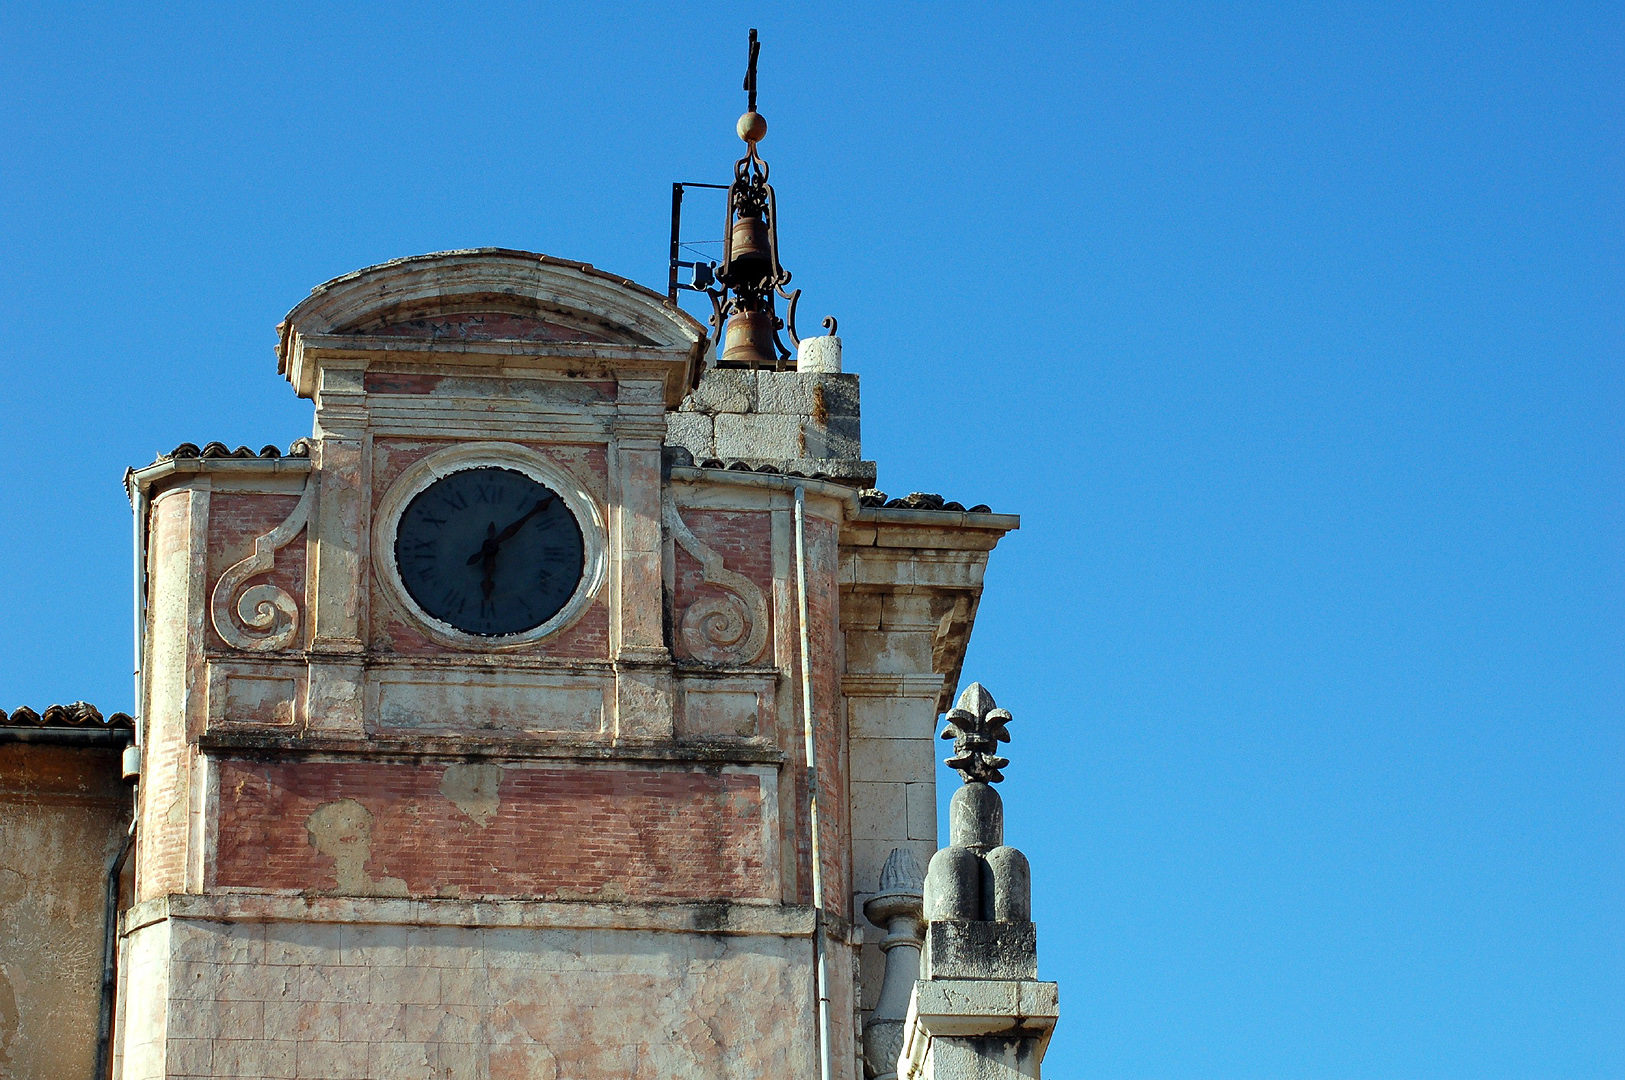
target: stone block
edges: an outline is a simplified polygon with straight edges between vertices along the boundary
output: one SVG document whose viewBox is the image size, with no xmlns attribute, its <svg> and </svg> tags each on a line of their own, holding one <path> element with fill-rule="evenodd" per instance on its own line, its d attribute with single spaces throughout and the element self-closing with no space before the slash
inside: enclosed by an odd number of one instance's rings
<svg viewBox="0 0 1625 1080">
<path fill-rule="evenodd" d="M 938 837 L 936 787 L 934 781 L 908 784 L 907 804 L 908 839 L 936 843 Z"/>
<path fill-rule="evenodd" d="M 213 1053 L 214 1039 L 171 1038 L 167 1041 L 166 1052 L 168 1073 L 174 1075 L 217 1076 L 214 1068 Z"/>
<path fill-rule="evenodd" d="M 368 1049 L 365 1044 L 330 1041 L 305 1041 L 297 1044 L 296 1057 L 296 1077 L 307 1077 L 325 1080 L 365 1080 L 368 1076 Z"/>
<path fill-rule="evenodd" d="M 292 967 L 302 967 L 306 965 L 336 962 L 340 950 L 341 926 L 332 924 L 301 924 L 291 923 L 267 926 L 265 932 L 265 963 L 272 965 L 284 965 Z"/>
<path fill-rule="evenodd" d="M 373 971 L 370 1000 L 375 1004 L 439 1004 L 441 1000 L 440 993 L 440 972 L 439 968 L 388 967 L 380 966 Z"/>
<path fill-rule="evenodd" d="M 849 734 L 852 739 L 917 739 L 934 740 L 936 721 L 935 698 L 871 697 L 852 696 L 847 698 Z"/>
<path fill-rule="evenodd" d="M 406 926 L 390 925 L 341 925 L 338 963 L 344 966 L 368 966 L 376 968 L 408 965 L 409 930 Z"/>
<path fill-rule="evenodd" d="M 682 410 L 706 413 L 727 413 L 736 414 L 752 412 L 756 409 L 756 372 L 748 370 L 712 368 L 703 374 L 698 385 L 683 403 Z"/>
<path fill-rule="evenodd" d="M 684 412 L 675 412 L 667 415 L 667 445 L 684 447 L 697 460 L 714 457 L 716 453 L 713 417 L 707 414 Z"/>
<path fill-rule="evenodd" d="M 255 964 L 263 962 L 265 954 L 265 934 L 263 925 L 246 923 L 242 924 L 212 924 L 202 927 L 186 926 L 182 932 L 174 935 L 173 956 L 176 961 L 199 961 L 215 964 Z"/>
<path fill-rule="evenodd" d="M 290 1041 L 225 1038 L 216 1043 L 213 1052 L 212 1072 L 202 1074 L 215 1077 L 254 1078 L 258 1080 L 286 1080 L 303 1075 L 297 1069 L 297 1044 Z"/>
<path fill-rule="evenodd" d="M 922 970 L 925 979 L 1012 980 L 1031 980 L 1037 977 L 1036 944 L 1036 925 L 1030 922 L 996 922 L 939 919 L 928 923 Z"/>
<path fill-rule="evenodd" d="M 779 460 L 806 457 L 802 444 L 801 419 L 793 416 L 751 414 L 747 415 L 723 414 L 716 417 L 716 454 L 723 459 L 737 458 Z"/>
<path fill-rule="evenodd" d="M 804 426 L 803 442 L 808 456 L 823 459 L 837 459 L 841 460 L 861 458 L 861 441 L 860 422 L 857 417 L 831 417 L 825 422 L 808 421 Z"/>
<path fill-rule="evenodd" d="M 360 1004 L 370 999 L 371 969 L 311 965 L 303 968 L 298 973 L 295 992 L 300 1000 L 312 1002 L 331 1002 L 343 1004 Z"/>
<path fill-rule="evenodd" d="M 856 418 L 860 414 L 858 376 L 854 374 L 835 374 L 761 371 L 757 373 L 757 411 L 765 414 L 786 415 L 823 420 L 827 418 L 844 417 Z"/>
<path fill-rule="evenodd" d="M 369 1076 L 388 1077 L 392 1080 L 427 1080 L 434 1075 L 428 1055 L 428 1050 L 424 1045 L 407 1043 L 383 1043 L 368 1047 Z"/>
<path fill-rule="evenodd" d="M 337 1038 L 341 1026 L 342 1006 L 337 1003 L 309 1002 L 300 1001 L 293 997 L 291 990 L 284 997 L 274 983 L 268 989 L 269 999 L 265 1001 L 263 1031 L 265 1039 L 293 1041 L 308 1038 Z"/>
<path fill-rule="evenodd" d="M 841 625 L 844 630 L 857 629 L 875 631 L 879 630 L 882 624 L 882 613 L 884 609 L 884 594 L 851 592 L 842 596 L 841 609 Z"/>
<path fill-rule="evenodd" d="M 935 742 L 928 738 L 858 738 L 852 740 L 850 746 L 850 776 L 853 781 L 902 782 L 910 785 L 931 780 L 935 773 Z"/>
<path fill-rule="evenodd" d="M 184 999 L 171 999 L 167 1033 L 169 1038 L 219 1039 L 227 1036 L 256 1039 L 263 1036 L 263 1005 L 254 1001 L 217 1001 L 206 1005 Z"/>
<path fill-rule="evenodd" d="M 1031 980 L 978 980 L 922 979 L 915 984 L 910 1007 L 910 1024 L 935 1037 L 979 1036 L 1018 1033 L 1046 1039 L 1058 1016 L 1058 987 L 1056 983 Z"/>
<path fill-rule="evenodd" d="M 855 840 L 902 839 L 906 836 L 906 783 L 853 782 L 850 786 L 852 803 L 851 807 L 852 835 Z"/>
<path fill-rule="evenodd" d="M 934 641 L 932 635 L 923 632 L 851 631 L 846 634 L 847 664 L 848 671 L 859 671 L 898 674 L 912 674 L 932 671 Z"/>
</svg>

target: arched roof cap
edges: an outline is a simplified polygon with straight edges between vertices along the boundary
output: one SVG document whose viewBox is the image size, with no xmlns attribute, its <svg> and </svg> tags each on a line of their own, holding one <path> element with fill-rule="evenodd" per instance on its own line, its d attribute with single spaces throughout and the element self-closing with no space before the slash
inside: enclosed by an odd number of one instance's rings
<svg viewBox="0 0 1625 1080">
<path fill-rule="evenodd" d="M 497 316 L 500 327 L 522 326 L 524 331 L 506 335 L 556 343 L 577 341 L 598 346 L 625 346 L 680 351 L 697 360 L 706 337 L 705 327 L 663 295 L 627 279 L 582 263 L 514 249 L 479 248 L 434 253 L 397 259 L 342 275 L 314 288 L 279 324 L 278 367 L 292 378 L 291 362 L 302 350 L 302 342 L 312 338 L 437 335 L 462 326 L 479 316 Z"/>
</svg>

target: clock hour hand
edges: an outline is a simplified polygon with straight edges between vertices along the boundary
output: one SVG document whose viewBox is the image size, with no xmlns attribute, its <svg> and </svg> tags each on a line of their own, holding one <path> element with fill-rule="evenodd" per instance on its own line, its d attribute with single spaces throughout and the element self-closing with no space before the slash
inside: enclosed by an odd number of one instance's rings
<svg viewBox="0 0 1625 1080">
<path fill-rule="evenodd" d="M 477 562 L 482 564 L 483 576 L 481 586 L 483 595 L 488 601 L 494 590 L 494 569 L 500 542 L 495 535 L 495 524 L 492 522 L 488 524 L 487 534 L 480 550 L 474 553 L 467 561 L 468 565 L 473 565 Z"/>
</svg>

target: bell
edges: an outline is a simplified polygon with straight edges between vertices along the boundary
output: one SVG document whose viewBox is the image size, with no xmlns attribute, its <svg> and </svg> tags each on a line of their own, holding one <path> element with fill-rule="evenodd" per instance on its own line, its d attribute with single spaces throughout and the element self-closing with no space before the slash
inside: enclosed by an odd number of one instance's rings
<svg viewBox="0 0 1625 1080">
<path fill-rule="evenodd" d="M 736 285 L 754 285 L 768 278 L 772 269 L 772 260 L 767 227 L 762 218 L 754 216 L 740 216 L 734 222 L 731 232 L 731 250 L 728 268 L 730 280 Z"/>
<path fill-rule="evenodd" d="M 777 367 L 777 355 L 774 343 L 775 336 L 772 315 L 764 311 L 746 311 L 733 314 L 727 323 L 721 365 L 728 367 Z"/>
</svg>

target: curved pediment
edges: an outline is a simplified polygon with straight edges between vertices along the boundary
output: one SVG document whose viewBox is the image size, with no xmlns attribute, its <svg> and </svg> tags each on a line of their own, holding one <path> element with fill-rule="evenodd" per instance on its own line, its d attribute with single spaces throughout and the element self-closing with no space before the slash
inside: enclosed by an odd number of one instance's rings
<svg viewBox="0 0 1625 1080">
<path fill-rule="evenodd" d="M 420 341 L 430 348 L 486 343 L 533 344 L 547 349 L 577 343 L 588 348 L 620 347 L 679 351 L 697 359 L 705 338 L 705 327 L 662 295 L 633 282 L 584 264 L 517 250 L 488 248 L 443 252 L 395 260 L 343 275 L 315 288 L 279 325 L 279 367 L 299 384 L 293 369 L 306 343 L 318 340 L 330 345 L 351 337 L 359 349 L 371 341 L 396 347 Z"/>
</svg>

